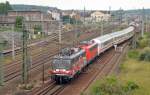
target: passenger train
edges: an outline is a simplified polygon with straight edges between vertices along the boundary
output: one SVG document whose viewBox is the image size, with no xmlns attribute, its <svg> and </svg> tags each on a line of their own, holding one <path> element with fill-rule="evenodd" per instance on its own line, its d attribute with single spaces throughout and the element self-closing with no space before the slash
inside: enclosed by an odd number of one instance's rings
<svg viewBox="0 0 150 95">
<path fill-rule="evenodd" d="M 103 52 L 104 52 L 108 49 L 113 46 L 121 43 L 129 39 L 134 35 L 134 31 L 135 27 L 132 25 L 127 28 L 120 31 L 115 32 L 104 35 L 93 39 L 89 41 L 80 42 L 82 43 L 78 46 L 73 48 L 68 48 L 62 49 L 62 50 L 58 55 L 54 56 L 53 61 L 51 65 L 52 67 L 50 71 L 51 78 L 57 82 L 58 83 L 67 82 L 71 80 L 72 79 L 84 69 L 88 64 L 92 63 L 92 59 L 93 60 Z"/>
</svg>

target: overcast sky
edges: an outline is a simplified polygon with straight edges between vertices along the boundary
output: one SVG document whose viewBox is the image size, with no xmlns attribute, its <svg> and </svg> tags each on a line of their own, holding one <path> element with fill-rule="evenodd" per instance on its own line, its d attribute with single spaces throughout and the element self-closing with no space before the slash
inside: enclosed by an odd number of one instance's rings
<svg viewBox="0 0 150 95">
<path fill-rule="evenodd" d="M 144 7 L 145 8 L 150 8 L 150 0 L 7 0 L 8 1 L 12 4 L 20 4 L 37 5 L 48 6 L 52 7 L 56 7 L 60 9 L 83 9 L 85 5 L 85 7 L 86 9 L 91 10 L 96 10 L 94 9 L 101 10 L 108 10 L 110 5 L 112 10 L 116 10 L 120 8 L 127 10 L 128 9 L 140 9 Z M 5 2 L 6 0 L 0 0 L 0 2 Z"/>
</svg>

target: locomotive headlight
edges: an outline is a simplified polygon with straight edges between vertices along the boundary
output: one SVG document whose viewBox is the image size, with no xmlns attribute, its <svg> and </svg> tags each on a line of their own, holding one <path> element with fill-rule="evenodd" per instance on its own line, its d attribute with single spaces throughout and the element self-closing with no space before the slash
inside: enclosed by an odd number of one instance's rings
<svg viewBox="0 0 150 95">
<path fill-rule="evenodd" d="M 66 73 L 70 73 L 70 71 L 66 71 Z"/>
<path fill-rule="evenodd" d="M 59 69 L 54 70 L 57 71 L 59 71 Z"/>
</svg>

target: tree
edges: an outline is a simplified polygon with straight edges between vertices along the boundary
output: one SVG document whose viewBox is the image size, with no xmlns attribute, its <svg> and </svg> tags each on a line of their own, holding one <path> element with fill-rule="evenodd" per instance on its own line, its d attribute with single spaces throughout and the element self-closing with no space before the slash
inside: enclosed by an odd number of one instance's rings
<svg viewBox="0 0 150 95">
<path fill-rule="evenodd" d="M 5 5 L 8 12 L 8 10 L 12 10 L 12 6 L 10 5 L 8 1 L 7 0 Z"/>
<path fill-rule="evenodd" d="M 16 16 L 15 29 L 18 31 L 23 28 L 23 17 L 19 16 L 17 18 Z"/>
<path fill-rule="evenodd" d="M 8 1 L 4 2 L 6 3 L 0 3 L 0 14 L 8 15 L 7 14 L 10 9 L 11 11 L 12 9 L 12 8 Z"/>
<path fill-rule="evenodd" d="M 5 14 L 6 10 L 5 3 L 0 3 L 0 14 Z"/>
</svg>

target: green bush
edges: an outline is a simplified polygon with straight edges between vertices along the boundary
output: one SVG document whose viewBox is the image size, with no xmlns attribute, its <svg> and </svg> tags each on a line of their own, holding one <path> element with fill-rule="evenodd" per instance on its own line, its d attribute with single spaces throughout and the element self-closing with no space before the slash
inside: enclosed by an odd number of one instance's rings
<svg viewBox="0 0 150 95">
<path fill-rule="evenodd" d="M 128 81 L 127 83 L 123 88 L 125 92 L 128 92 L 139 88 L 139 86 L 135 83 L 131 81 Z"/>
<path fill-rule="evenodd" d="M 149 43 L 149 40 L 147 39 L 142 39 L 137 42 L 138 43 L 138 47 L 141 48 L 147 47 Z"/>
<path fill-rule="evenodd" d="M 140 48 L 144 48 L 149 46 L 150 44 L 149 40 L 150 42 L 150 33 L 145 33 L 143 37 L 139 37 L 137 43 L 138 47 Z"/>
<path fill-rule="evenodd" d="M 150 47 L 148 47 L 144 48 L 144 49 L 141 53 L 139 59 L 139 60 L 144 61 L 149 61 L 150 63 Z"/>
<path fill-rule="evenodd" d="M 115 77 L 109 77 L 105 79 L 100 81 L 100 83 L 96 83 L 92 88 L 91 90 L 91 94 L 89 95 L 130 95 L 132 91 L 136 89 L 140 87 L 135 83 L 130 81 L 125 84 L 126 85 L 122 84 L 121 84 L 120 80 L 119 80 Z"/>
<path fill-rule="evenodd" d="M 135 59 L 139 57 L 139 52 L 136 50 L 130 50 L 128 53 L 128 57 L 131 58 Z"/>
<path fill-rule="evenodd" d="M 148 39 L 150 38 L 150 33 L 148 32 L 145 33 L 145 38 Z"/>
</svg>

